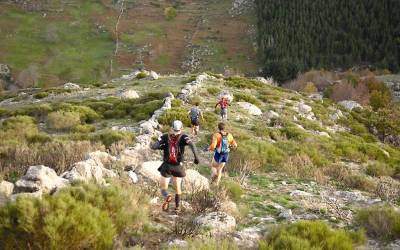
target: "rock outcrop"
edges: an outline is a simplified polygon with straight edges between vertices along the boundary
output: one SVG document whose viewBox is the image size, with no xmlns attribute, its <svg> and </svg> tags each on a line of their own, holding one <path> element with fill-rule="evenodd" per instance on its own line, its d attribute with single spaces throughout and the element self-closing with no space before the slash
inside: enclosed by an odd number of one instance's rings
<svg viewBox="0 0 400 250">
<path fill-rule="evenodd" d="M 253 104 L 246 102 L 239 102 L 237 103 L 242 109 L 246 110 L 247 113 L 251 115 L 258 116 L 262 115 L 262 110 Z"/>
<path fill-rule="evenodd" d="M 66 83 L 63 85 L 64 89 L 71 90 L 79 90 L 81 89 L 79 85 L 78 84 L 69 82 L 70 83 Z"/>
<path fill-rule="evenodd" d="M 122 99 L 138 99 L 140 97 L 138 93 L 134 90 L 130 89 L 131 90 L 126 90 L 119 93 L 116 95 L 118 96 Z"/>
<path fill-rule="evenodd" d="M 362 106 L 358 103 L 356 101 L 346 100 L 347 101 L 342 101 L 338 103 L 341 106 L 350 111 L 351 111 L 356 108 L 362 108 Z"/>
<path fill-rule="evenodd" d="M 193 223 L 198 225 L 203 228 L 205 228 L 209 230 L 211 234 L 216 235 L 223 233 L 231 232 L 235 230 L 236 226 L 236 222 L 235 218 L 223 212 L 212 212 L 207 214 L 198 216 L 194 219 Z"/>
<path fill-rule="evenodd" d="M 38 166 L 30 166 L 28 170 L 24 176 L 16 182 L 15 186 L 16 192 L 26 192 L 31 193 L 40 191 L 44 193 L 52 193 L 58 189 L 66 186 L 70 183 L 66 179 L 59 177 L 56 172 L 52 169 L 45 166 L 42 165 Z"/>
</svg>

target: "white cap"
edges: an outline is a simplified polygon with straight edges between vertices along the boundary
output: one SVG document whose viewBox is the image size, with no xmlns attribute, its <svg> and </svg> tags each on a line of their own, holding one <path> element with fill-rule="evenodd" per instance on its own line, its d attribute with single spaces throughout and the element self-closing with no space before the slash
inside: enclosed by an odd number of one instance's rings
<svg viewBox="0 0 400 250">
<path fill-rule="evenodd" d="M 172 129 L 175 131 L 180 131 L 182 129 L 183 125 L 181 121 L 179 120 L 175 120 L 172 124 Z"/>
</svg>

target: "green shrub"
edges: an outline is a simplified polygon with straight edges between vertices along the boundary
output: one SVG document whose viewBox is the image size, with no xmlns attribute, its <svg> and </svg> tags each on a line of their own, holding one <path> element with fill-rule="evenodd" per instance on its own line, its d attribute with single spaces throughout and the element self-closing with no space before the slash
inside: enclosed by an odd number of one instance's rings
<svg viewBox="0 0 400 250">
<path fill-rule="evenodd" d="M 46 92 L 40 92 L 36 94 L 35 93 L 34 98 L 38 99 L 42 99 L 48 96 L 50 94 Z"/>
<path fill-rule="evenodd" d="M 54 110 L 53 109 L 50 104 L 45 103 L 45 104 L 36 105 L 20 108 L 15 111 L 15 115 L 25 115 L 32 116 L 40 120 L 44 120 L 45 116 L 46 118 L 48 114 L 49 113 Z"/>
<path fill-rule="evenodd" d="M 166 19 L 166 20 L 170 21 L 176 18 L 177 14 L 177 12 L 175 8 L 173 7 L 168 7 L 164 9 L 164 15 Z"/>
<path fill-rule="evenodd" d="M 182 107 L 183 105 L 183 101 L 179 99 L 173 99 L 171 105 L 173 107 Z"/>
<path fill-rule="evenodd" d="M 371 106 L 375 111 L 381 108 L 387 107 L 392 100 L 392 96 L 390 92 L 391 91 L 386 92 L 376 91 L 378 90 L 373 90 L 370 95 L 370 97 L 369 101 Z"/>
<path fill-rule="evenodd" d="M 297 250 L 310 249 L 333 250 L 353 250 L 356 246 L 361 244 L 365 241 L 365 237 L 362 232 L 354 232 L 331 228 L 325 223 L 321 221 L 301 221 L 293 224 L 279 226 L 264 240 L 260 241 L 260 250 L 286 249 Z"/>
<path fill-rule="evenodd" d="M 308 136 L 305 131 L 297 127 L 292 126 L 288 126 L 281 129 L 281 133 L 286 136 L 287 139 L 291 140 L 302 141 Z"/>
<path fill-rule="evenodd" d="M 147 77 L 147 74 L 145 72 L 141 72 L 137 74 L 136 77 L 138 79 L 143 79 Z"/>
<path fill-rule="evenodd" d="M 183 249 L 192 250 L 237 250 L 239 249 L 237 245 L 233 242 L 228 240 L 222 240 L 213 238 L 209 238 L 205 239 L 201 238 L 203 239 L 195 239 L 188 242 L 188 247 L 187 247 Z M 183 248 L 178 247 L 170 247 L 167 249 L 172 250 L 179 250 Z"/>
<path fill-rule="evenodd" d="M 170 126 L 174 120 L 180 120 L 186 126 L 190 126 L 190 120 L 188 115 L 188 111 L 186 109 L 179 107 L 175 107 L 163 113 L 159 119 L 160 124 Z"/>
<path fill-rule="evenodd" d="M 242 101 L 254 104 L 255 105 L 260 105 L 260 101 L 255 97 L 252 95 L 245 93 L 238 93 L 234 94 L 234 101 L 237 102 Z"/>
<path fill-rule="evenodd" d="M 32 117 L 26 116 L 17 116 L 6 119 L 3 123 L 0 130 L 0 145 L 11 145 L 11 144 L 15 145 L 20 144 L 25 142 L 27 137 L 35 135 L 39 132 L 35 121 Z"/>
<path fill-rule="evenodd" d="M 141 104 L 136 104 L 138 105 L 133 106 L 132 110 L 130 113 L 130 115 L 134 121 L 138 121 L 147 119 L 158 109 L 162 106 L 162 101 L 160 100 L 152 100 L 154 101 L 149 101 L 145 103 Z"/>
<path fill-rule="evenodd" d="M 207 90 L 207 92 L 211 95 L 215 96 L 216 95 L 221 92 L 220 88 L 216 87 L 208 87 Z"/>
<path fill-rule="evenodd" d="M 73 128 L 72 127 L 72 132 L 77 133 L 90 133 L 95 131 L 96 129 L 97 128 L 93 125 L 85 124 L 83 125 L 78 125 Z"/>
<path fill-rule="evenodd" d="M 194 97 L 190 98 L 190 103 L 193 105 L 198 104 L 200 105 L 202 101 L 201 97 L 199 96 L 192 96 Z"/>
<path fill-rule="evenodd" d="M 371 163 L 367 166 L 366 173 L 371 176 L 375 177 L 386 176 L 390 176 L 394 174 L 394 169 L 387 165 L 388 164 L 377 162 L 373 163 Z"/>
<path fill-rule="evenodd" d="M 91 123 L 95 121 L 100 118 L 99 114 L 98 114 L 92 109 L 90 107 L 78 105 L 75 105 L 67 103 L 63 103 L 55 107 L 55 110 L 58 110 L 68 112 L 74 112 L 78 113 L 80 118 L 82 122 Z"/>
<path fill-rule="evenodd" d="M 225 84 L 230 87 L 233 87 L 241 89 L 244 88 L 252 89 L 253 88 L 261 88 L 265 85 L 264 84 L 256 80 L 254 80 L 238 77 L 228 77 L 230 78 L 226 78 L 226 80 Z"/>
<path fill-rule="evenodd" d="M 113 186 L 105 187 L 92 184 L 78 184 L 63 190 L 53 196 L 45 196 L 41 199 L 22 197 L 0 209 L 0 243 L 4 249 L 111 249 L 114 238 L 128 228 L 132 230 L 140 229 L 146 219 L 147 209 L 147 203 L 145 198 L 138 190 L 128 186 Z"/>
<path fill-rule="evenodd" d="M 62 131 L 69 130 L 75 127 L 81 123 L 79 113 L 75 112 L 56 111 L 58 112 L 53 112 L 48 115 L 47 122 L 48 127 L 55 130 Z"/>
<path fill-rule="evenodd" d="M 129 132 L 116 131 L 112 130 L 107 130 L 102 132 L 98 135 L 95 137 L 99 140 L 108 148 L 114 143 L 122 141 L 126 143 L 132 143 L 134 140 L 134 134 L 133 134 Z"/>
<path fill-rule="evenodd" d="M 6 117 L 10 115 L 12 113 L 10 111 L 6 109 L 0 108 L 0 117 Z"/>
<path fill-rule="evenodd" d="M 39 133 L 28 136 L 27 139 L 28 143 L 42 143 L 40 144 L 46 143 L 52 141 L 52 140 L 51 136 L 47 134 L 42 132 L 43 133 Z"/>
<path fill-rule="evenodd" d="M 387 241 L 394 240 L 400 238 L 400 213 L 396 211 L 391 207 L 387 206 L 383 207 L 373 206 L 375 207 L 366 208 L 358 211 L 354 219 L 356 224 L 356 225 L 360 226 L 365 229 L 367 233 L 370 237 L 378 239 L 383 241 Z"/>
<path fill-rule="evenodd" d="M 229 196 L 233 201 L 238 202 L 241 200 L 241 197 L 244 192 L 244 191 L 239 183 L 236 182 L 231 180 L 224 180 L 222 183 L 223 187 L 226 189 Z"/>
</svg>

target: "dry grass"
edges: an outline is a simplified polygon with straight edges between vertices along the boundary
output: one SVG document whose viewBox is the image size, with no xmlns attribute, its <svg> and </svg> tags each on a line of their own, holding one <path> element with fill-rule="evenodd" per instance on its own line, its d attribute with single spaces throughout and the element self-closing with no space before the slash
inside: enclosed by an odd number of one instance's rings
<svg viewBox="0 0 400 250">
<path fill-rule="evenodd" d="M 55 130 L 66 131 L 64 130 L 69 130 L 81 124 L 79 113 L 75 112 L 71 112 L 57 111 L 58 112 L 53 112 L 48 115 L 47 122 L 48 127 Z"/>
<path fill-rule="evenodd" d="M 104 151 L 104 147 L 100 144 L 94 144 L 87 141 L 81 141 L 77 142 L 51 142 L 43 144 L 35 144 L 25 145 L 27 144 L 5 146 L 0 148 L 0 172 L 4 173 L 5 177 L 9 179 L 24 174 L 29 166 L 36 165 L 44 165 L 53 168 L 59 174 L 60 174 L 68 170 L 73 163 L 83 160 L 86 154 L 93 151 L 100 150 Z"/>
</svg>

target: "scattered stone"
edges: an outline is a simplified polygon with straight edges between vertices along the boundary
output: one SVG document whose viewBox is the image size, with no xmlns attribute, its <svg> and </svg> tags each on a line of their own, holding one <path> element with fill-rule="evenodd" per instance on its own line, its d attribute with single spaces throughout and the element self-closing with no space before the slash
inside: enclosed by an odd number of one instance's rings
<svg viewBox="0 0 400 250">
<path fill-rule="evenodd" d="M 277 84 L 272 77 L 267 78 L 267 79 L 263 77 L 257 77 L 254 79 L 264 84 L 268 85 L 277 86 Z"/>
<path fill-rule="evenodd" d="M 139 180 L 137 174 L 135 172 L 131 171 L 129 171 L 128 174 L 129 177 L 134 184 L 138 183 Z"/>
<path fill-rule="evenodd" d="M 8 65 L 4 64 L 0 64 L 0 79 L 10 79 L 11 77 L 11 71 Z"/>
<path fill-rule="evenodd" d="M 126 90 L 119 93 L 116 95 L 118 96 L 122 99 L 137 99 L 139 98 L 139 94 L 134 90 L 130 89 L 132 90 Z"/>
<path fill-rule="evenodd" d="M 308 113 L 312 112 L 312 107 L 303 103 L 299 103 L 298 106 L 299 113 L 300 111 L 303 114 L 310 114 Z"/>
<path fill-rule="evenodd" d="M 77 90 L 81 89 L 79 85 L 78 84 L 69 82 L 70 83 L 65 83 L 63 87 L 65 88 L 63 89 L 72 90 Z"/>
<path fill-rule="evenodd" d="M 380 177 L 378 181 L 378 184 L 376 190 L 376 194 L 383 199 L 387 201 L 394 201 L 400 197 L 400 182 L 399 182 L 394 179 L 390 177 Z"/>
<path fill-rule="evenodd" d="M 308 97 L 313 100 L 318 101 L 323 101 L 323 95 L 320 93 L 315 93 L 308 96 Z"/>
<path fill-rule="evenodd" d="M 316 133 L 317 135 L 326 137 L 331 138 L 331 137 L 327 132 L 321 131 L 316 131 Z"/>
<path fill-rule="evenodd" d="M 106 152 L 100 151 L 99 150 L 97 151 L 91 152 L 87 154 L 86 159 L 87 160 L 88 160 L 92 159 L 98 163 L 100 163 L 105 166 L 109 166 L 117 160 L 116 157 L 111 155 Z"/>
<path fill-rule="evenodd" d="M 135 79 L 140 72 L 139 70 L 136 70 L 132 72 L 131 73 L 126 75 L 122 75 L 120 79 L 122 80 L 126 80 L 129 81 Z"/>
<path fill-rule="evenodd" d="M 155 80 L 159 79 L 159 75 L 154 71 L 150 71 L 150 74 L 149 75 L 151 80 Z"/>
<path fill-rule="evenodd" d="M 277 112 L 271 110 L 269 111 L 264 114 L 264 118 L 268 119 L 269 120 L 277 118 L 281 117 L 280 116 Z"/>
<path fill-rule="evenodd" d="M 152 205 L 157 204 L 160 202 L 160 198 L 159 197 L 155 197 L 150 200 L 150 204 L 154 204 Z"/>
<path fill-rule="evenodd" d="M 151 121 L 145 121 L 144 123 L 140 124 L 140 129 L 141 127 L 140 133 L 143 134 L 153 134 L 155 130 L 154 125 Z"/>
<path fill-rule="evenodd" d="M 105 168 L 101 162 L 94 159 L 90 159 L 75 163 L 71 171 L 66 172 L 61 176 L 71 181 L 81 181 L 88 182 L 92 180 L 99 184 L 106 184 L 105 178 L 114 178 L 117 176 L 115 172 L 111 170 Z"/>
<path fill-rule="evenodd" d="M 247 111 L 250 115 L 258 116 L 262 115 L 262 111 L 256 106 L 253 104 L 246 102 L 238 102 L 237 104 L 242 108 Z"/>
<path fill-rule="evenodd" d="M 293 220 L 294 216 L 293 218 L 292 210 L 290 209 L 286 209 L 282 211 L 281 211 L 278 217 L 281 218 L 288 220 Z"/>
<path fill-rule="evenodd" d="M 360 193 L 362 192 L 357 191 L 351 192 L 353 191 L 335 191 L 334 194 L 335 196 L 347 201 L 352 202 L 367 201 L 367 198 Z"/>
<path fill-rule="evenodd" d="M 250 227 L 242 230 L 233 234 L 233 238 L 236 244 L 242 249 L 242 248 L 251 249 L 257 249 L 258 247 L 258 243 L 261 238 L 263 234 L 263 230 L 257 227 Z"/>
<path fill-rule="evenodd" d="M 346 100 L 347 101 L 342 101 L 338 103 L 341 106 L 345 108 L 350 111 L 351 111 L 356 108 L 358 108 L 362 109 L 362 106 L 358 103 L 356 101 Z"/>
<path fill-rule="evenodd" d="M 1 181 L 0 184 L 0 207 L 1 207 L 6 204 L 9 200 L 13 192 L 14 188 L 14 184 L 6 181 Z"/>
<path fill-rule="evenodd" d="M 52 169 L 42 165 L 38 166 L 30 166 L 28 170 L 24 176 L 16 182 L 15 187 L 17 192 L 27 192 L 31 193 L 41 191 L 44 193 L 52 193 L 58 189 L 64 187 L 70 183 L 67 180 L 58 176 L 56 172 Z"/>
<path fill-rule="evenodd" d="M 330 119 L 333 119 L 331 120 L 336 121 L 341 118 L 345 116 L 344 115 L 342 111 L 341 110 L 337 110 L 332 114 L 330 115 Z"/>
<path fill-rule="evenodd" d="M 188 242 L 184 240 L 176 239 L 174 240 L 170 241 L 166 244 L 170 247 L 181 248 L 187 248 L 188 246 Z"/>
<path fill-rule="evenodd" d="M 231 232 L 235 229 L 236 225 L 236 221 L 235 218 L 223 212 L 212 212 L 207 214 L 198 216 L 194 219 L 193 223 L 205 228 L 209 229 L 211 234 L 217 234 L 222 233 Z"/>
<path fill-rule="evenodd" d="M 313 196 L 313 195 L 307 192 L 300 190 L 295 190 L 291 192 L 290 195 L 290 196 L 295 197 L 308 197 Z"/>
</svg>

